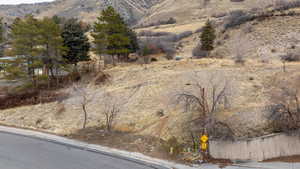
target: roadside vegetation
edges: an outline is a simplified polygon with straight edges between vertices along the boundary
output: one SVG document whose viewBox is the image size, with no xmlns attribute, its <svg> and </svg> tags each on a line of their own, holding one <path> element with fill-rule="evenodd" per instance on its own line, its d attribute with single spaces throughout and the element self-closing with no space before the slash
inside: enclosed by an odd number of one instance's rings
<svg viewBox="0 0 300 169">
<path fill-rule="evenodd" d="M 76 133 L 68 134 L 69 137 L 106 145 L 121 144 L 115 148 L 121 148 L 129 142 L 135 142 L 123 149 L 142 151 L 155 156 L 155 153 L 160 152 L 171 157 L 184 159 L 192 154 L 196 156 L 192 161 L 200 160 L 199 149 L 199 135 L 207 134 L 211 140 L 232 141 L 240 138 L 243 133 L 244 138 L 258 136 L 252 133 L 258 131 L 241 131 L 235 124 L 240 124 L 238 120 L 233 122 L 223 117 L 237 117 L 229 113 L 241 111 L 241 107 L 265 106 L 271 111 L 267 115 L 268 124 L 266 132 L 300 133 L 300 83 L 299 74 L 290 71 L 287 65 L 300 61 L 299 45 L 295 43 L 289 51 L 280 55 L 280 71 L 276 66 L 263 70 L 268 63 L 262 61 L 258 69 L 249 66 L 248 59 L 249 48 L 253 46 L 245 37 L 253 31 L 253 25 L 246 23 L 254 21 L 260 22 L 274 16 L 293 16 L 297 14 L 283 11 L 299 7 L 299 2 L 277 4 L 271 12 L 259 11 L 252 11 L 246 12 L 241 10 L 231 11 L 220 24 L 213 20 L 207 20 L 204 26 L 196 31 L 185 31 L 180 33 L 160 32 L 145 30 L 136 33 L 111 6 L 103 10 L 95 22 L 90 25 L 73 18 L 69 19 L 57 16 L 50 18 L 38 19 L 31 15 L 21 18 L 16 18 L 8 30 L 4 30 L 3 21 L 0 27 L 0 48 L 0 80 L 8 81 L 11 86 L 0 87 L 0 110 L 9 109 L 26 105 L 59 102 L 55 119 L 63 118 L 63 114 L 68 108 L 70 112 L 80 110 L 80 122 L 76 123 L 77 128 Z M 191 57 L 184 60 L 181 56 L 177 56 L 179 44 L 185 39 L 198 43 L 191 50 Z M 229 45 L 232 58 L 220 63 L 218 50 L 230 39 L 234 40 Z M 168 130 L 173 127 L 184 134 L 179 136 L 171 132 L 165 140 L 161 140 L 161 135 L 164 130 Z M 140 26 L 146 27 L 164 24 L 175 24 L 177 19 L 171 18 L 167 20 Z M 125 126 L 118 125 L 123 117 L 139 119 Z M 229 32 L 240 27 L 244 28 L 232 38 Z M 149 134 L 157 134 L 157 138 L 140 136 L 139 131 Z M 269 99 L 267 104 L 260 103 L 254 104 L 257 98 Z M 252 95 L 245 99 L 242 95 L 239 90 L 244 90 Z M 162 65 L 149 64 L 159 60 L 163 59 Z M 103 118 L 97 121 L 93 119 L 97 113 Z M 168 120 L 173 120 L 177 123 L 168 126 Z M 155 115 L 142 111 L 151 109 Z M 126 138 L 124 143 L 114 137 Z M 139 125 L 138 122 L 144 120 L 147 125 Z M 270 73 L 269 69 L 276 69 L 275 73 Z M 179 120 L 171 115 L 185 118 Z M 214 71 L 216 65 L 221 71 Z M 253 104 L 243 105 L 242 101 Z M 270 53 L 276 53 L 276 49 L 272 49 Z M 43 123 L 43 119 L 39 119 L 39 124 Z M 134 115 L 126 117 L 125 113 Z M 257 71 L 262 74 L 256 76 Z M 130 103 L 133 110 L 129 110 Z M 116 77 L 115 71 L 120 74 Z M 78 107 L 72 110 L 71 106 Z M 157 110 L 153 110 L 160 107 L 164 108 Z M 155 97 L 157 93 L 162 95 Z M 145 141 L 148 145 L 142 145 Z M 144 67 L 139 65 L 148 64 Z M 68 104 L 63 101 L 68 100 Z"/>
<path fill-rule="evenodd" d="M 16 81 L 19 83 L 5 92 L 4 102 L 1 102 L 1 108 L 10 108 L 18 105 L 27 104 L 36 104 L 44 102 L 41 96 L 45 92 L 49 92 L 72 85 L 75 82 L 79 81 L 82 77 L 92 73 L 97 74 L 101 72 L 102 66 L 100 61 L 97 65 L 91 61 L 90 52 L 95 51 L 99 56 L 105 55 L 105 60 L 114 65 L 118 62 L 128 62 L 130 53 L 136 52 L 139 48 L 136 35 L 125 23 L 119 14 L 111 7 L 102 12 L 96 23 L 92 26 L 72 18 L 68 19 L 55 16 L 52 18 L 36 19 L 31 14 L 23 18 L 16 18 L 8 30 L 1 29 L 1 35 L 0 43 L 5 45 L 5 58 L 1 59 L 0 63 L 1 71 L 1 77 L 9 81 Z M 11 104 L 11 99 L 18 95 L 22 95 L 27 101 L 20 102 L 19 104 Z M 88 38 L 87 33 L 90 31 L 94 39 L 92 44 Z M 3 36 L 6 32 L 9 36 Z M 4 28 L 3 21 L 1 28 Z M 56 100 L 54 98 L 46 100 Z M 94 48 L 90 48 L 93 44 Z M 100 60 L 103 58 L 95 58 Z"/>
</svg>

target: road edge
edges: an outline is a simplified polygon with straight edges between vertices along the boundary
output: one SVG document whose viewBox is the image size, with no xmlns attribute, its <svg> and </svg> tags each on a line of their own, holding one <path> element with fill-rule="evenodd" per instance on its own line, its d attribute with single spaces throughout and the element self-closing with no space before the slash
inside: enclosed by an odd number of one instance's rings
<svg viewBox="0 0 300 169">
<path fill-rule="evenodd" d="M 125 151 L 94 144 L 91 144 L 83 142 L 76 140 L 74 140 L 60 136 L 44 133 L 36 131 L 29 130 L 17 128 L 8 127 L 4 126 L 0 126 L 0 132 L 10 134 L 22 136 L 49 142 L 56 144 L 73 147 L 74 148 L 92 152 L 101 154 L 124 160 L 129 161 L 153 168 L 154 169 L 195 169 L 195 167 L 188 166 L 167 161 L 150 157 L 140 153 L 132 152 Z"/>
</svg>

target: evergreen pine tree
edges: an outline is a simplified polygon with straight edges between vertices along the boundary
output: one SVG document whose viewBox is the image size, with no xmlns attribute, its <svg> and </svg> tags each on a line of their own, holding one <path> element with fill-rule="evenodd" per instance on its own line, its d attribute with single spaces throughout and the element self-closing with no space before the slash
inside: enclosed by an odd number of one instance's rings
<svg viewBox="0 0 300 169">
<path fill-rule="evenodd" d="M 130 43 L 128 47 L 128 48 L 130 51 L 130 53 L 134 53 L 138 51 L 140 48 L 139 49 L 138 39 L 136 33 L 132 30 L 128 28 L 127 33 L 128 38 L 129 36 Z"/>
<path fill-rule="evenodd" d="M 3 57 L 4 53 L 5 39 L 4 35 L 5 31 L 4 29 L 3 18 L 0 18 L 0 57 Z"/>
<path fill-rule="evenodd" d="M 53 78 L 54 78 L 53 68 L 54 70 L 63 64 L 62 59 L 62 55 L 66 49 L 63 45 L 63 40 L 61 36 L 61 31 L 59 25 L 55 23 L 53 19 L 47 18 L 42 19 L 44 20 L 36 20 L 33 16 L 29 15 L 22 19 L 16 18 L 11 27 L 11 34 L 12 54 L 16 56 L 16 59 L 7 64 L 6 69 L 6 75 L 9 79 L 16 78 L 24 78 L 31 81 L 35 86 L 36 79 L 41 75 L 36 73 L 35 69 L 39 68 L 39 69 L 43 68 L 44 75 L 49 79 L 50 72 Z"/>
<path fill-rule="evenodd" d="M 203 31 L 200 37 L 201 41 L 201 49 L 204 51 L 210 52 L 211 51 L 214 49 L 214 42 L 216 38 L 215 31 L 215 30 L 210 21 L 207 21 L 205 27 L 204 25 Z"/>
<path fill-rule="evenodd" d="M 137 43 L 137 39 L 135 33 L 131 30 L 128 27 L 120 15 L 115 11 L 113 7 L 109 7 L 102 11 L 101 15 L 98 19 L 94 26 L 94 31 L 92 35 L 94 38 L 94 42 L 96 46 L 96 52 L 99 54 L 106 54 L 111 55 L 114 63 L 114 58 L 116 55 L 119 59 L 122 57 L 127 57 L 129 53 L 137 51 L 138 47 Z"/>
<path fill-rule="evenodd" d="M 34 64 L 35 60 L 39 55 L 40 49 L 38 48 L 39 42 L 39 25 L 38 20 L 35 19 L 32 15 L 28 15 L 23 19 L 16 18 L 11 27 L 12 50 L 13 54 L 19 57 L 20 59 L 21 57 L 23 61 L 27 66 L 27 74 L 32 80 L 34 77 Z M 22 63 L 17 65 L 22 66 Z"/>
<path fill-rule="evenodd" d="M 60 65 L 63 65 L 63 61 L 62 56 L 65 52 L 67 49 L 63 44 L 63 39 L 61 36 L 61 30 L 59 25 L 51 18 L 44 18 L 43 20 L 39 21 L 39 36 L 38 34 L 39 40 L 39 45 L 43 47 L 38 48 L 40 49 L 40 58 L 44 66 L 44 70 L 46 71 L 46 74 L 48 77 L 50 72 L 53 79 L 55 75 L 53 72 L 54 69 L 58 69 Z"/>
<path fill-rule="evenodd" d="M 2 44 L 5 40 L 4 36 L 4 32 L 5 30 L 4 29 L 3 18 L 0 18 L 0 44 Z"/>
<path fill-rule="evenodd" d="M 85 34 L 85 28 L 79 23 L 77 19 L 69 19 L 64 25 L 62 34 L 64 45 L 65 46 L 69 49 L 67 53 L 63 55 L 64 59 L 69 63 L 77 65 L 76 64 L 80 61 L 86 61 L 90 59 L 89 55 L 88 55 L 90 47 L 90 45 L 87 37 Z"/>
<path fill-rule="evenodd" d="M 56 15 L 55 14 L 52 18 L 55 23 L 58 24 L 62 24 L 62 23 L 64 19 L 65 18 L 60 17 Z"/>
</svg>

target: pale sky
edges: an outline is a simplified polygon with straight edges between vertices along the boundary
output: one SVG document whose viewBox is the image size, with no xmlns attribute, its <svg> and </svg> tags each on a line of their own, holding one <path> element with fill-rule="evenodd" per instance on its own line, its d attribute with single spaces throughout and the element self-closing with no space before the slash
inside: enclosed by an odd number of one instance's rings
<svg viewBox="0 0 300 169">
<path fill-rule="evenodd" d="M 11 4 L 16 4 L 27 3 L 31 3 L 46 2 L 50 2 L 55 0 L 0 0 L 0 5 L 6 4 L 4 5 Z"/>
</svg>

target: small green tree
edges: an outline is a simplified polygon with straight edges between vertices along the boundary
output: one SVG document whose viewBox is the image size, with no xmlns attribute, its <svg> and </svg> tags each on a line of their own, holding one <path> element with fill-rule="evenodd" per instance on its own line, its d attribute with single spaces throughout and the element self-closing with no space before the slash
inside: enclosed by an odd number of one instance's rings
<svg viewBox="0 0 300 169">
<path fill-rule="evenodd" d="M 205 23 L 207 24 L 204 26 L 202 34 L 200 35 L 201 43 L 201 49 L 204 51 L 209 52 L 213 50 L 214 48 L 214 42 L 216 38 L 215 32 L 215 28 L 214 28 L 209 20 Z"/>
<path fill-rule="evenodd" d="M 60 25 L 61 24 L 64 22 L 64 18 L 62 17 L 60 17 L 56 15 L 55 14 L 52 18 L 55 23 Z"/>
<path fill-rule="evenodd" d="M 64 25 L 62 34 L 64 46 L 68 47 L 68 49 L 69 49 L 67 53 L 63 55 L 64 59 L 69 63 L 77 65 L 76 64 L 80 61 L 86 61 L 90 59 L 89 55 L 90 45 L 87 37 L 85 34 L 87 29 L 86 29 L 79 23 L 77 19 L 69 19 Z"/>
</svg>

